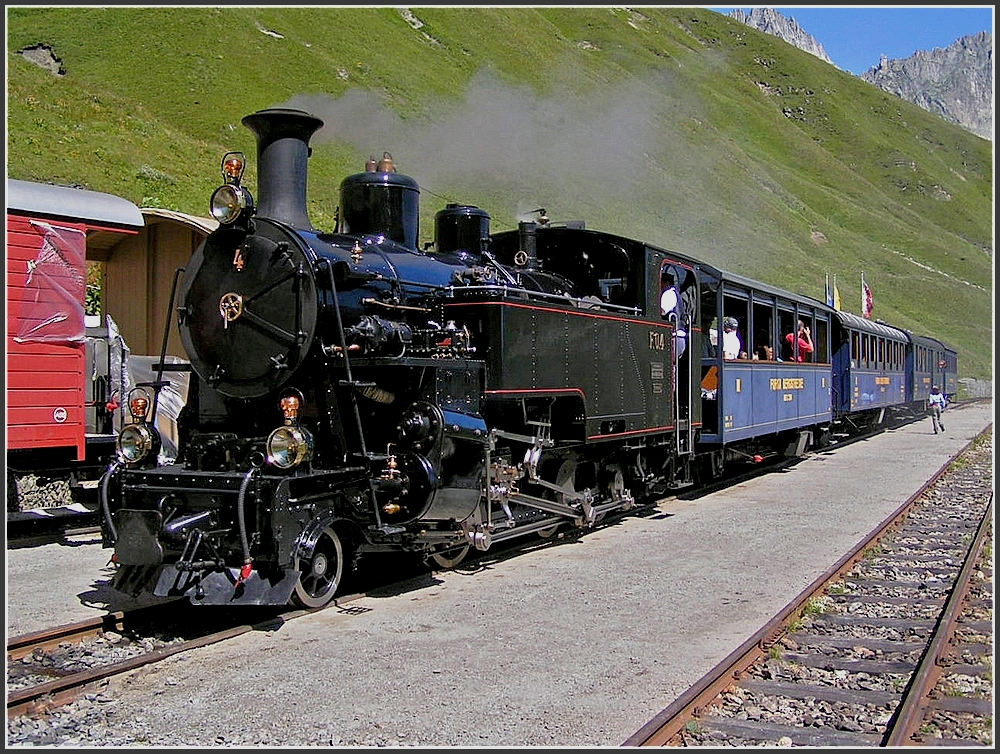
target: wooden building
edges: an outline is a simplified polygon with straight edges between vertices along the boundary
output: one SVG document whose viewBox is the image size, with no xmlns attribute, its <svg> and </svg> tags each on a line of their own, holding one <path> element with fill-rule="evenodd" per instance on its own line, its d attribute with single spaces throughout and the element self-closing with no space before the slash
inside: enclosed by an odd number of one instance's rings
<svg viewBox="0 0 1000 754">
<path fill-rule="evenodd" d="M 178 271 L 186 265 L 192 254 L 208 234 L 219 225 L 215 220 L 157 208 L 141 208 L 146 227 L 136 235 L 121 239 L 114 245 L 94 252 L 88 259 L 104 262 L 104 311 L 114 319 L 132 354 L 159 355 L 163 347 L 164 324 L 170 315 L 171 325 L 165 354 L 188 360 L 177 330 L 176 319 L 170 312 L 171 295 L 178 280 Z"/>
</svg>

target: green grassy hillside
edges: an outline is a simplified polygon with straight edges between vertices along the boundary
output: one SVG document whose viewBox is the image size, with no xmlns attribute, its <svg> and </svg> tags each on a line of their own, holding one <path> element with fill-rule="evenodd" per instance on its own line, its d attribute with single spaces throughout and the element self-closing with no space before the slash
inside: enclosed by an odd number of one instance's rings
<svg viewBox="0 0 1000 754">
<path fill-rule="evenodd" d="M 276 105 L 302 107 L 325 119 L 313 142 L 309 187 L 310 212 L 317 227 L 331 228 L 341 178 L 362 170 L 366 157 L 390 151 L 400 169 L 421 183 L 422 240 L 431 240 L 433 214 L 450 201 L 476 204 L 491 213 L 493 230 L 512 229 L 524 214 L 544 206 L 556 220 L 582 219 L 592 228 L 629 235 L 700 257 L 715 265 L 823 299 L 825 275 L 836 276 L 846 311 L 859 312 L 861 271 L 875 294 L 875 316 L 897 326 L 934 335 L 960 349 L 961 375 L 992 379 L 993 208 L 991 143 L 774 38 L 707 9 L 517 8 L 24 8 L 8 8 L 8 175 L 13 178 L 79 185 L 123 196 L 139 204 L 205 215 L 223 152 L 238 149 L 255 158 L 254 138 L 239 122 L 249 112 Z M 65 71 L 57 76 L 17 53 L 40 43 L 51 47 Z"/>
</svg>

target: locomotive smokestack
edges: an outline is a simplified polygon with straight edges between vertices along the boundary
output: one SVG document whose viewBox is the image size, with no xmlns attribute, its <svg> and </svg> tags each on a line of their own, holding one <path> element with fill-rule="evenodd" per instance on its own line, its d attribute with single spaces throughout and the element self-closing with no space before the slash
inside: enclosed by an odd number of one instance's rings
<svg viewBox="0 0 1000 754">
<path fill-rule="evenodd" d="M 258 177 L 257 215 L 279 221 L 297 228 L 312 229 L 306 202 L 307 176 L 307 161 L 311 151 L 308 144 L 311 137 L 323 124 L 322 120 L 306 112 L 292 109 L 274 108 L 260 111 L 244 117 L 241 122 L 256 135 L 258 151 L 257 171 Z"/>
</svg>

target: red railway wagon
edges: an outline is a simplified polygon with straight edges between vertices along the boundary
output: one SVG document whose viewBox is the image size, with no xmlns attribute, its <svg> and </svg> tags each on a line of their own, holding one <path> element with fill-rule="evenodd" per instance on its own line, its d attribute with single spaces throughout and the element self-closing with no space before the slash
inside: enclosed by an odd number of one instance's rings
<svg viewBox="0 0 1000 754">
<path fill-rule="evenodd" d="M 94 386 L 102 377 L 98 363 L 107 356 L 107 329 L 89 333 L 84 313 L 87 257 L 144 228 L 144 218 L 137 206 L 121 197 L 87 190 L 16 180 L 7 180 L 6 265 L 7 269 L 6 410 L 6 461 L 8 484 L 8 513 L 17 508 L 16 484 L 11 481 L 17 473 L 68 473 L 86 477 L 87 467 L 97 468 L 114 454 L 114 435 L 108 421 L 114 396 L 95 392 Z"/>
</svg>

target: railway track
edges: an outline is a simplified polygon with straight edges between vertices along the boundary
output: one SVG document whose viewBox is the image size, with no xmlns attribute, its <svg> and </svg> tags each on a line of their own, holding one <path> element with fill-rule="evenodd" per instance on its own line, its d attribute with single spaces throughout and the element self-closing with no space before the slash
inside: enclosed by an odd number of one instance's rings
<svg viewBox="0 0 1000 754">
<path fill-rule="evenodd" d="M 253 631 L 272 631 L 295 618 L 324 610 L 352 612 L 358 608 L 350 604 L 384 588 L 405 588 L 407 581 L 420 578 L 411 566 L 404 577 L 376 576 L 357 584 L 357 591 L 340 596 L 322 609 L 258 608 L 208 609 L 192 605 L 185 599 L 172 600 L 128 611 L 118 611 L 81 622 L 53 627 L 7 639 L 7 719 L 44 715 L 94 692 L 113 678 L 162 661 L 175 655 L 229 639 Z"/>
<path fill-rule="evenodd" d="M 876 530 L 758 632 L 685 693 L 630 737 L 624 746 L 787 745 L 832 746 L 889 746 L 926 743 L 992 746 L 992 571 L 992 426 L 978 436 Z"/>
<path fill-rule="evenodd" d="M 42 715 L 74 701 L 112 678 L 161 661 L 174 655 L 226 640 L 254 630 L 273 630 L 283 623 L 315 610 L 259 610 L 253 612 L 254 623 L 245 622 L 246 611 L 207 611 L 177 600 L 128 611 L 120 611 L 82 622 L 60 626 L 12 638 L 7 641 L 7 718 Z M 323 609 L 341 609 L 362 595 L 347 595 Z M 198 610 L 197 620 L 192 619 L 192 610 Z"/>
</svg>

